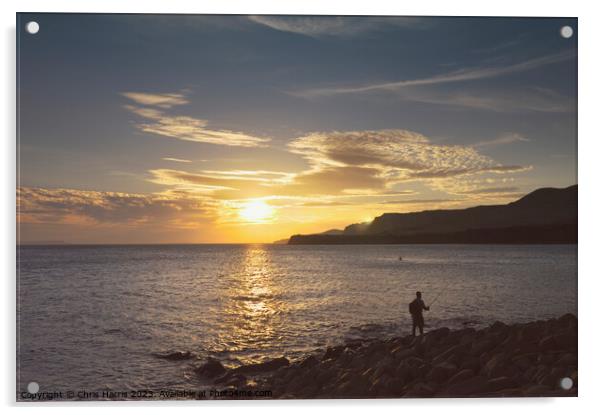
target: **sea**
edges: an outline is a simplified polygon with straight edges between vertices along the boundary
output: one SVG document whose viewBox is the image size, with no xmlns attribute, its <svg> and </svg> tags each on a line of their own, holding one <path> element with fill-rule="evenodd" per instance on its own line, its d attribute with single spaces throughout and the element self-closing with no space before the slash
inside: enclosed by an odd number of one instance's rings
<svg viewBox="0 0 602 415">
<path fill-rule="evenodd" d="M 210 356 L 231 367 L 284 356 L 293 361 L 315 351 L 353 340 L 405 336 L 412 330 L 408 306 L 419 290 L 430 310 L 425 312 L 426 331 L 439 327 L 484 327 L 496 321 L 511 323 L 558 317 L 566 313 L 577 314 L 577 245 L 273 245 L 269 244 L 205 245 L 90 245 L 20 246 L 17 250 L 17 390 L 25 391 L 31 381 L 45 391 L 194 389 L 206 386 L 193 370 Z M 193 353 L 194 359 L 169 361 L 159 356 L 177 351 Z"/>
</svg>

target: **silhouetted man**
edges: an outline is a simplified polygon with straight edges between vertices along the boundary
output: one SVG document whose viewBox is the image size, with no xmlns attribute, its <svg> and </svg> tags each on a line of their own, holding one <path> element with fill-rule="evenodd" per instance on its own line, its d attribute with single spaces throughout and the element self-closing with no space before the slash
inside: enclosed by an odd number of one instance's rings
<svg viewBox="0 0 602 415">
<path fill-rule="evenodd" d="M 416 329 L 418 326 L 421 335 L 423 335 L 424 322 L 423 313 L 422 315 L 423 310 L 430 310 L 424 303 L 421 297 L 421 291 L 416 292 L 416 297 L 409 305 L 409 311 L 412 317 L 412 321 L 413 325 L 412 330 L 412 335 L 415 336 L 416 334 Z"/>
</svg>

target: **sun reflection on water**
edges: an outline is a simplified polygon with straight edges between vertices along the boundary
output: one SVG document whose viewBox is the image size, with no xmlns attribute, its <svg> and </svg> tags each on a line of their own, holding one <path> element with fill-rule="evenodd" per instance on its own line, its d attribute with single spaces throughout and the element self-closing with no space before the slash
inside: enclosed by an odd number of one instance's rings
<svg viewBox="0 0 602 415">
<path fill-rule="evenodd" d="M 223 304 L 224 325 L 218 336 L 218 342 L 223 349 L 232 352 L 241 351 L 249 349 L 258 350 L 272 349 L 281 338 L 280 330 L 281 314 L 285 311 L 281 288 L 275 278 L 278 273 L 272 262 L 270 251 L 261 245 L 249 245 L 244 253 L 239 264 L 227 278 L 228 282 L 224 287 Z M 246 362 L 261 361 L 263 357 L 260 352 L 248 357 Z"/>
</svg>

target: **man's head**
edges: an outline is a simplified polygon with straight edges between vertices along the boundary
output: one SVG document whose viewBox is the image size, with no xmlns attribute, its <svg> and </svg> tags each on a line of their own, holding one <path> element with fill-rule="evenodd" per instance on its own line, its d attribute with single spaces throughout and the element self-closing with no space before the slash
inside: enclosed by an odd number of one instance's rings
<svg viewBox="0 0 602 415">
<path fill-rule="evenodd" d="M 421 297 L 421 292 L 419 291 L 416 292 L 416 296 L 419 300 Z"/>
</svg>

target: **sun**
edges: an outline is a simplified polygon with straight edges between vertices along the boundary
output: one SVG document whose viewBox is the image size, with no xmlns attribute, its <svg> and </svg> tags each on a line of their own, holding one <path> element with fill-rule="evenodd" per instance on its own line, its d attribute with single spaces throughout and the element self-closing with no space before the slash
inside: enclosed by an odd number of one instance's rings
<svg viewBox="0 0 602 415">
<path fill-rule="evenodd" d="M 247 202 L 242 205 L 239 211 L 239 216 L 243 219 L 248 222 L 260 223 L 268 221 L 272 217 L 274 213 L 274 208 L 262 200 L 252 200 Z"/>
</svg>

